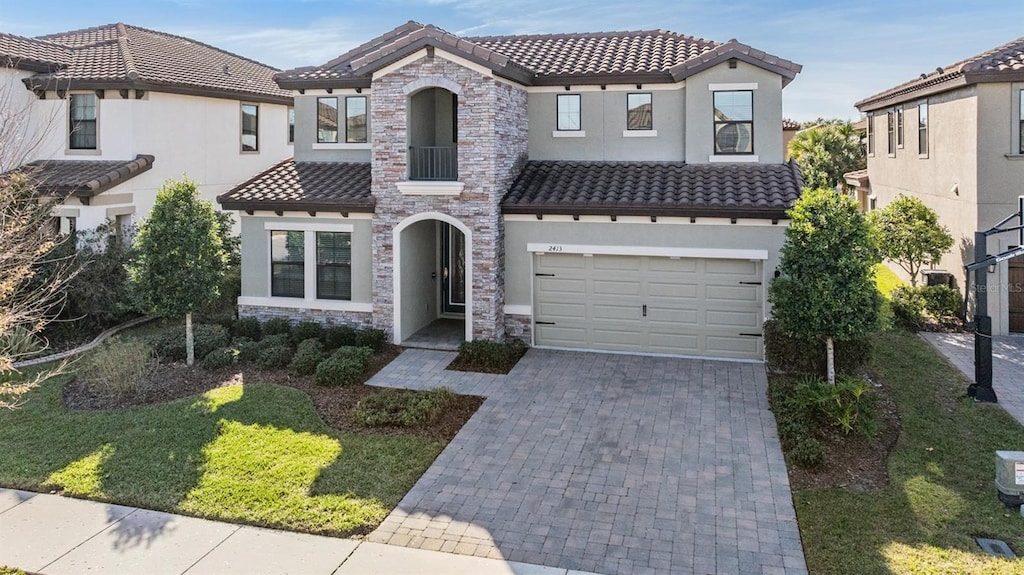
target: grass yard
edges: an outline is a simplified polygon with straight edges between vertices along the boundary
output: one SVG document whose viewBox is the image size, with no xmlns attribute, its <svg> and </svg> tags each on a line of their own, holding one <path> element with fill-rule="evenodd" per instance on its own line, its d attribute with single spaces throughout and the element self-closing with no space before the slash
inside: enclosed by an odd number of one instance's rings
<svg viewBox="0 0 1024 575">
<path fill-rule="evenodd" d="M 324 425 L 307 394 L 289 387 L 259 383 L 215 389 L 207 393 L 162 404 L 107 411 L 73 412 L 64 409 L 61 394 L 62 380 L 52 380 L 27 395 L 28 402 L 18 410 L 0 412 L 0 486 L 38 490 L 54 489 L 74 496 L 221 520 L 341 536 L 368 532 L 384 518 L 444 448 L 443 440 L 404 435 L 342 433 Z"/>
<path fill-rule="evenodd" d="M 899 278 L 896 273 L 883 263 L 879 263 L 874 266 L 876 286 L 878 290 L 887 301 L 893 289 L 902 285 L 906 285 L 906 282 Z"/>
<path fill-rule="evenodd" d="M 1006 540 L 1018 555 L 1024 555 L 1024 519 L 1014 510 L 1005 508 L 996 498 L 994 484 L 994 451 L 1004 449 L 1020 450 L 1024 443 L 1024 428 L 996 405 L 976 404 L 963 397 L 968 382 L 924 341 L 908 332 L 894 331 L 876 335 L 872 371 L 889 385 L 900 414 L 902 430 L 888 461 L 890 484 L 885 488 L 863 491 L 848 489 L 813 489 L 793 493 L 810 572 L 816 574 L 1024 574 L 1024 560 L 1012 561 L 986 556 L 973 541 L 976 535 Z"/>
</svg>

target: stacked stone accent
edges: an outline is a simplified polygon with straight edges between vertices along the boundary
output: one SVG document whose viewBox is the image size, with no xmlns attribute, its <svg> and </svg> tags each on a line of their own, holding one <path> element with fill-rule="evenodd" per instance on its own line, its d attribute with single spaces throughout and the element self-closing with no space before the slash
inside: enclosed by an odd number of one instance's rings
<svg viewBox="0 0 1024 575">
<path fill-rule="evenodd" d="M 261 322 L 265 322 L 270 319 L 277 318 L 284 318 L 294 323 L 306 321 L 313 321 L 326 325 L 347 325 L 357 329 L 373 327 L 372 314 L 367 312 L 358 312 L 312 309 L 300 307 L 275 307 L 248 305 L 239 305 L 238 310 L 239 317 L 255 317 Z"/>
<path fill-rule="evenodd" d="M 532 340 L 533 321 L 532 316 L 524 315 L 505 315 L 505 325 L 506 337 L 521 340 L 525 343 L 531 344 Z"/>
<path fill-rule="evenodd" d="M 373 287 L 373 321 L 376 326 L 393 332 L 394 305 L 393 290 L 394 254 L 393 229 L 406 218 L 424 212 L 439 212 L 457 219 L 471 230 L 473 269 L 471 291 L 474 338 L 504 341 L 506 330 L 504 314 L 504 229 L 499 203 L 527 158 L 527 95 L 525 90 L 461 66 L 439 56 L 423 58 L 373 80 L 372 89 L 374 104 L 371 108 L 372 154 L 372 193 L 377 203 L 373 223 L 374 280 Z M 408 171 L 408 114 L 410 94 L 429 87 L 440 87 L 458 93 L 458 180 L 466 186 L 460 196 L 404 196 L 397 190 L 397 182 L 406 180 Z"/>
</svg>

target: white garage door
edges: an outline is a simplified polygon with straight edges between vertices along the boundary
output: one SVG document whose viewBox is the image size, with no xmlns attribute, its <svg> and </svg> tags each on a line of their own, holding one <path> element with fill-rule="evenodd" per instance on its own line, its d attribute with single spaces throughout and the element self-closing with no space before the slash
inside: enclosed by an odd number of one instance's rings
<svg viewBox="0 0 1024 575">
<path fill-rule="evenodd" d="M 763 288 L 761 262 L 746 260 L 540 253 L 534 256 L 534 300 L 535 344 L 539 346 L 748 359 L 762 360 Z"/>
</svg>

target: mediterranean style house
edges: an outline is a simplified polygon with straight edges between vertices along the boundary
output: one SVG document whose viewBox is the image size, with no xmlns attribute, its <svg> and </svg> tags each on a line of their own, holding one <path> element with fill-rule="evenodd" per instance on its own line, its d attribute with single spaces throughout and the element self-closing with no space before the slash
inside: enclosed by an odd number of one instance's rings
<svg viewBox="0 0 1024 575">
<path fill-rule="evenodd" d="M 974 261 L 974 232 L 989 229 L 1018 210 L 1018 196 L 1024 194 L 1024 73 L 1024 37 L 946 67 L 938 68 L 915 79 L 857 102 L 856 107 L 867 115 L 867 170 L 846 174 L 847 183 L 856 189 L 866 210 L 883 207 L 900 194 L 916 196 L 938 213 L 941 223 L 949 228 L 957 243 L 939 266 L 954 275 L 961 289 L 966 287 L 964 265 Z M 996 265 L 988 274 L 989 311 L 995 335 L 1024 331 L 1024 257 Z M 1015 233 L 990 236 L 987 253 L 1001 253 L 1020 242 Z"/>
<path fill-rule="evenodd" d="M 803 188 L 798 168 L 783 161 L 782 91 L 802 67 L 732 40 L 720 43 L 664 31 L 461 38 L 431 25 L 409 22 L 323 64 L 281 72 L 275 80 L 295 97 L 295 155 L 219 196 L 223 208 L 241 211 L 243 284 L 238 313 L 263 318 L 277 316 L 384 328 L 400 344 L 441 323 L 456 326 L 457 340 L 521 338 L 534 346 L 761 360 L 761 327 L 767 313 L 764 287 L 777 266 L 788 210 Z"/>
<path fill-rule="evenodd" d="M 93 228 L 110 219 L 122 226 L 147 216 L 162 183 L 185 175 L 199 183 L 203 196 L 211 200 L 249 176 L 291 156 L 292 93 L 278 87 L 273 80 L 276 69 L 189 39 L 120 23 L 33 38 L 0 34 L 0 115 L 3 119 L 0 172 L 19 169 L 32 173 L 43 193 L 65 198 L 57 213 L 64 231 Z"/>
</svg>

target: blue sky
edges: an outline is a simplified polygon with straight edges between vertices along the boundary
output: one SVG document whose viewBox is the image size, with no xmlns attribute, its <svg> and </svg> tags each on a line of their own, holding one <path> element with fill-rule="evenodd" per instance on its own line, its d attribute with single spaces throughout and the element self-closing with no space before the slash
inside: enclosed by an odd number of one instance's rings
<svg viewBox="0 0 1024 575">
<path fill-rule="evenodd" d="M 856 118 L 852 103 L 864 97 L 1024 35 L 1024 1 L 1001 4 L 998 11 L 984 3 L 938 0 L 836 2 L 799 0 L 779 1 L 646 0 L 599 2 L 576 0 L 389 0 L 352 2 L 329 0 L 147 0 L 128 2 L 65 0 L 0 0 L 0 32 L 34 36 L 118 21 L 187 36 L 281 68 L 319 64 L 372 37 L 412 19 L 466 35 L 624 30 L 661 28 L 720 41 L 732 38 L 803 65 L 805 69 L 784 92 L 784 114 L 800 121 L 820 116 Z"/>
</svg>

